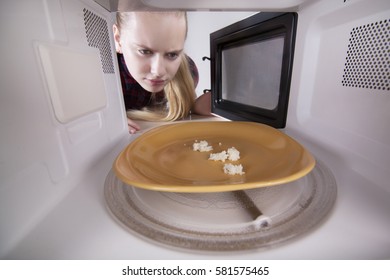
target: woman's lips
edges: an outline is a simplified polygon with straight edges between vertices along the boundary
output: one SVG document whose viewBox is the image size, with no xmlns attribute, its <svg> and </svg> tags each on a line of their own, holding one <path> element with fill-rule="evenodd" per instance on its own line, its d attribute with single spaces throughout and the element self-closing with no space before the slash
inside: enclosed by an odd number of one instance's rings
<svg viewBox="0 0 390 280">
<path fill-rule="evenodd" d="M 160 86 L 165 84 L 165 80 L 159 79 L 148 79 L 148 81 L 152 84 L 150 85 L 156 86 Z"/>
</svg>

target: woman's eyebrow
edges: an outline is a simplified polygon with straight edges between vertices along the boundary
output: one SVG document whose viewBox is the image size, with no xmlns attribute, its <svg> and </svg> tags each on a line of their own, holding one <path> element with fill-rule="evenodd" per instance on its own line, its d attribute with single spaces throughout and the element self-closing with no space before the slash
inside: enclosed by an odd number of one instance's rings
<svg viewBox="0 0 390 280">
<path fill-rule="evenodd" d="M 146 49 L 151 51 L 153 52 L 157 51 L 155 50 L 154 49 L 142 44 L 134 43 L 133 45 L 138 48 Z M 178 53 L 178 54 L 182 52 L 183 52 L 184 49 L 177 49 L 179 50 L 175 50 L 164 52 L 167 53 Z"/>
<path fill-rule="evenodd" d="M 178 50 L 174 50 L 166 52 L 169 53 L 175 53 L 179 54 L 184 51 L 182 50 L 184 49 L 180 49 Z"/>
<path fill-rule="evenodd" d="M 143 44 L 133 43 L 133 44 L 135 47 L 144 49 L 153 50 L 151 48 L 144 45 Z"/>
</svg>

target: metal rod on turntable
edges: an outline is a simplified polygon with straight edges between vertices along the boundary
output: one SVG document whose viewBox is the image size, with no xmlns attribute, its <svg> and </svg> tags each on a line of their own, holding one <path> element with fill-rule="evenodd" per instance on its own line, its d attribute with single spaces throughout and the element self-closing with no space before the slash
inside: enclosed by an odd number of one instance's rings
<svg viewBox="0 0 390 280">
<path fill-rule="evenodd" d="M 239 201 L 243 207 L 249 214 L 253 220 L 256 224 L 258 227 L 262 228 L 270 226 L 271 222 L 271 220 L 268 216 L 264 215 L 257 205 L 255 203 L 250 197 L 244 190 L 240 190 L 232 192 Z"/>
</svg>

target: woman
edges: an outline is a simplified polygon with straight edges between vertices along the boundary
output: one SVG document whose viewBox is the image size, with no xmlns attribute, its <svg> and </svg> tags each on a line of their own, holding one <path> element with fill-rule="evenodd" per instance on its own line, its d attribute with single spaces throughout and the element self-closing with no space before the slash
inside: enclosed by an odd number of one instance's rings
<svg viewBox="0 0 390 280">
<path fill-rule="evenodd" d="M 198 114 L 206 115 L 210 113 L 210 94 L 206 94 L 195 100 L 196 95 L 194 81 L 197 82 L 197 71 L 194 63 L 184 54 L 184 45 L 187 34 L 187 20 L 185 12 L 122 12 L 117 14 L 117 22 L 113 27 L 116 50 L 118 54 L 118 60 L 121 72 L 121 79 L 128 119 L 129 132 L 134 133 L 141 128 L 134 120 L 171 121 L 185 117 L 192 111 Z"/>
</svg>

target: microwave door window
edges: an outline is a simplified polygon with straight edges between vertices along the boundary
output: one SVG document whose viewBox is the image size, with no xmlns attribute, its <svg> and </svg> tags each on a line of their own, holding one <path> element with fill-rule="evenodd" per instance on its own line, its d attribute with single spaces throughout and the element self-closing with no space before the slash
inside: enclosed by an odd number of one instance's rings
<svg viewBox="0 0 390 280">
<path fill-rule="evenodd" d="M 283 56 L 284 36 L 278 36 L 270 39 L 259 41 L 249 44 L 227 48 L 222 51 L 222 99 L 268 110 L 275 110 L 278 105 L 280 90 L 280 85 Z"/>
</svg>

